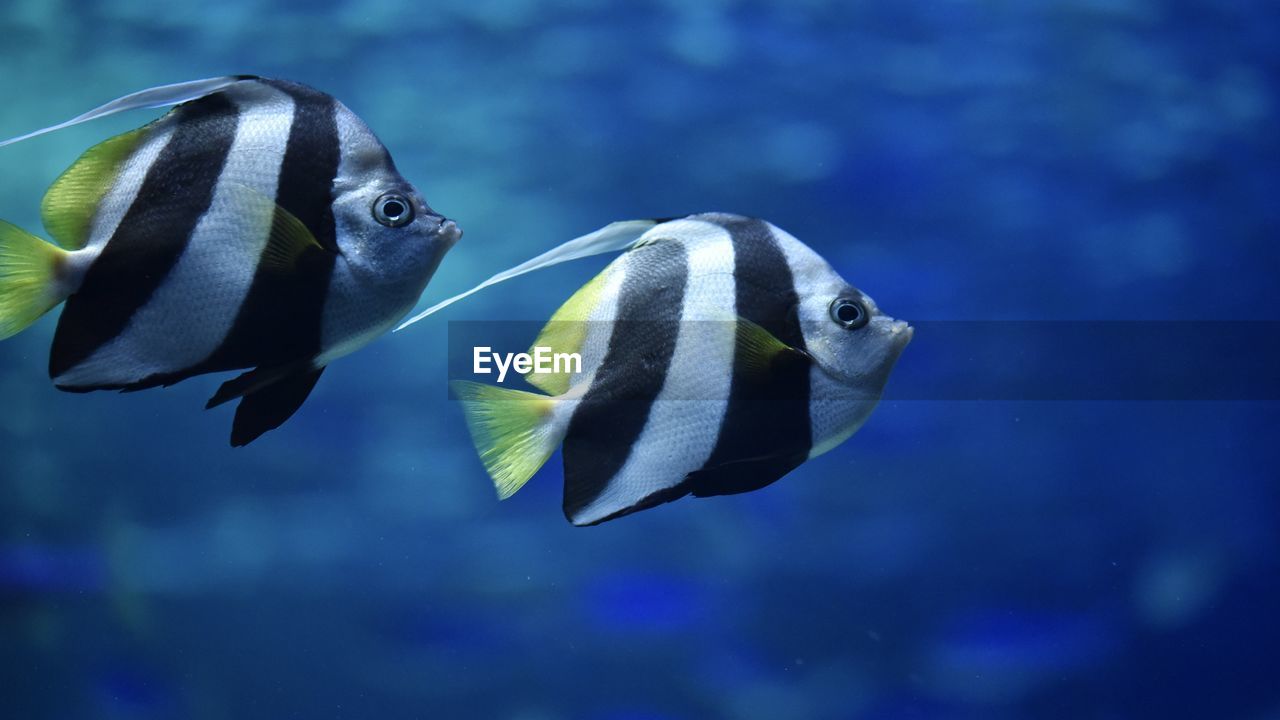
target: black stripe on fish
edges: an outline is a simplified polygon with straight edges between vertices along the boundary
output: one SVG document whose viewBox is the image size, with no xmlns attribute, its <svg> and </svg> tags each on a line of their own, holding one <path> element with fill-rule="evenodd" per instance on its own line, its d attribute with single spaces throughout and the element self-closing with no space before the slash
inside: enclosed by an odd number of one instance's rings
<svg viewBox="0 0 1280 720">
<path fill-rule="evenodd" d="M 627 261 L 626 272 L 620 291 L 617 311 L 606 354 L 590 386 L 571 417 L 563 445 L 565 483 L 563 505 L 566 517 L 572 522 L 577 515 L 599 497 L 626 462 L 645 427 L 653 404 L 662 388 L 675 351 L 689 268 L 685 246 L 681 242 L 659 241 L 632 251 Z"/>
<path fill-rule="evenodd" d="M 172 136 L 148 170 L 134 201 L 113 234 L 86 273 L 79 290 L 68 299 L 59 320 L 50 355 L 49 373 L 55 379 L 91 357 L 97 350 L 123 332 L 136 312 L 146 305 L 182 255 L 199 220 L 209 208 L 219 178 L 236 135 L 239 114 L 235 105 L 220 92 L 184 104 L 171 112 Z M 64 389 L 86 390 L 95 388 L 78 386 Z"/>
<path fill-rule="evenodd" d="M 278 181 L 276 203 L 299 219 L 325 249 L 304 252 L 294 273 L 258 270 L 225 340 L 198 372 L 285 365 L 314 358 L 322 351 L 323 311 L 336 257 L 336 231 L 332 207 L 334 182 L 340 165 L 340 146 L 336 121 L 337 103 L 331 96 L 295 83 L 271 80 L 265 83 L 288 94 L 296 105 Z"/>
<path fill-rule="evenodd" d="M 295 114 L 280 174 L 277 195 L 277 203 L 300 219 L 313 234 L 321 247 L 334 253 L 339 253 L 333 212 L 333 187 L 339 168 L 341 149 L 337 126 L 337 101 L 331 96 L 303 85 L 286 81 L 270 80 L 267 84 L 291 96 L 295 103 Z"/>
<path fill-rule="evenodd" d="M 697 497 L 745 492 L 766 486 L 801 464 L 807 457 L 812 444 L 810 416 L 810 363 L 801 360 L 777 362 L 765 377 L 748 372 L 736 351 L 728 405 L 715 448 L 703 469 L 689 475 L 687 488 Z M 760 325 L 784 343 L 800 350 L 806 349 L 798 314 L 799 299 L 785 254 L 767 223 L 752 218 L 709 218 L 730 233 L 735 253 L 736 314 Z"/>
</svg>

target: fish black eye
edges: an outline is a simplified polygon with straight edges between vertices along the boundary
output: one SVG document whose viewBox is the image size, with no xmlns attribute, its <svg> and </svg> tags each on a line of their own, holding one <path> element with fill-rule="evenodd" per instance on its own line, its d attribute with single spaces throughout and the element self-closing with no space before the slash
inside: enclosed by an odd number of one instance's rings
<svg viewBox="0 0 1280 720">
<path fill-rule="evenodd" d="M 373 206 L 373 216 L 379 223 L 389 227 L 401 227 L 413 220 L 414 214 L 412 205 L 408 199 L 398 194 L 388 193 L 378 197 Z"/>
<path fill-rule="evenodd" d="M 870 319 L 870 315 L 863 304 L 857 300 L 849 298 L 836 298 L 830 305 L 830 316 L 836 323 L 849 330 L 857 329 L 866 325 Z"/>
</svg>

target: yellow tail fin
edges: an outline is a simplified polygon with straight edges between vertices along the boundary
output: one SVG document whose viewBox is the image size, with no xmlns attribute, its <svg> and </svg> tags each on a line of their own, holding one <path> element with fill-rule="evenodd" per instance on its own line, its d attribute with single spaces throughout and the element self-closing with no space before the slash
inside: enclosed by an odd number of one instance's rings
<svg viewBox="0 0 1280 720">
<path fill-rule="evenodd" d="M 11 337 L 24 329 L 65 298 L 60 291 L 56 280 L 57 272 L 67 253 L 56 246 L 40 239 L 7 222 L 0 221 L 0 339 Z"/>
<path fill-rule="evenodd" d="M 553 397 L 466 381 L 453 381 L 450 385 L 463 406 L 469 430 L 482 462 L 493 480 L 500 499 L 506 499 L 519 490 L 553 453 L 560 439 L 551 421 L 551 413 L 556 401 Z"/>
</svg>

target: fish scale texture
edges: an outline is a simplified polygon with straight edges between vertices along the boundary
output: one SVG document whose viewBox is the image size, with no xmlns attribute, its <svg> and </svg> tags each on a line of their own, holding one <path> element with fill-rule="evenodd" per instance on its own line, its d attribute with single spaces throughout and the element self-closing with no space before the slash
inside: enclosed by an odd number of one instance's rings
<svg viewBox="0 0 1280 720">
<path fill-rule="evenodd" d="M 254 279 L 272 221 L 279 166 L 288 137 L 292 104 L 283 93 L 261 85 L 249 84 L 233 94 L 240 111 L 235 137 L 207 211 L 202 215 L 178 260 L 145 305 L 136 312 L 123 332 L 58 380 L 65 385 L 125 385 L 195 366 L 209 357 L 227 336 Z M 127 163 L 121 179 L 126 183 L 136 182 Z M 118 207 L 106 206 L 103 214 L 117 214 Z"/>
<path fill-rule="evenodd" d="M 734 308 L 733 257 L 724 232 L 701 223 L 689 223 L 696 233 L 684 241 L 688 270 L 674 351 L 669 367 L 652 370 L 665 373 L 658 397 L 649 412 L 644 428 L 621 469 L 596 500 L 584 509 L 580 517 L 585 523 L 598 520 L 681 483 L 687 474 L 701 467 L 713 450 L 726 407 L 733 362 Z M 622 326 L 622 331 L 654 332 L 652 324 L 641 322 Z M 660 276 L 645 279 L 647 283 L 660 284 L 669 280 Z M 652 319 L 636 316 L 637 322 Z"/>
</svg>

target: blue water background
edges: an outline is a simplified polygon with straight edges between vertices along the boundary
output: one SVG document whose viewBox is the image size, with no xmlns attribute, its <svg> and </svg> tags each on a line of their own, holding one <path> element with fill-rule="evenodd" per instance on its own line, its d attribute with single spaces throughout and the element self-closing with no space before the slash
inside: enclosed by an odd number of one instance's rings
<svg viewBox="0 0 1280 720">
<path fill-rule="evenodd" d="M 44 371 L 54 316 L 0 348 L 0 718 L 461 718 L 632 720 L 715 718 L 1280 718 L 1280 565 L 1277 485 L 1279 410 L 1275 402 L 1004 402 L 889 400 L 855 438 L 765 490 L 739 497 L 682 501 L 596 528 L 574 529 L 561 518 L 558 457 L 511 500 L 498 504 L 445 389 L 447 319 L 542 319 L 602 265 L 591 260 L 507 284 L 334 364 L 297 417 L 244 450 L 226 446 L 231 409 L 200 410 L 222 378 L 203 377 L 160 392 L 72 395 L 53 390 Z M 1280 10 L 1264 1 L 844 2 L 834 0 L 617 3 L 535 0 L 280 3 L 8 0 L 0 8 L 0 136 L 19 135 L 146 86 L 231 72 L 302 80 L 340 98 L 371 125 L 430 203 L 467 230 L 425 294 L 435 301 L 561 241 L 618 219 L 721 210 L 765 217 L 807 242 L 891 314 L 911 320 L 1276 320 L 1280 301 Z M 85 147 L 152 117 L 144 111 L 0 150 L 0 216 L 35 231 L 42 191 Z M 955 349 L 918 335 L 891 382 L 924 381 Z"/>
</svg>

